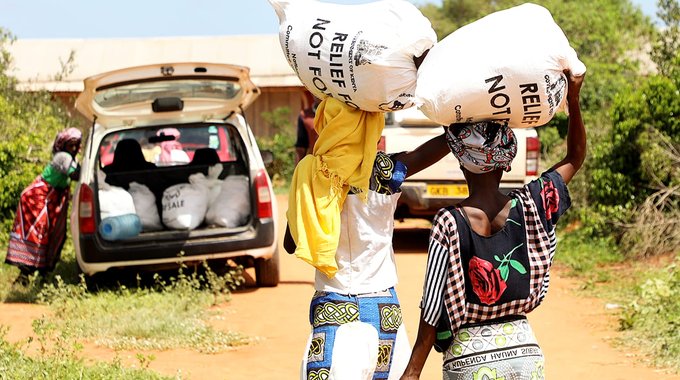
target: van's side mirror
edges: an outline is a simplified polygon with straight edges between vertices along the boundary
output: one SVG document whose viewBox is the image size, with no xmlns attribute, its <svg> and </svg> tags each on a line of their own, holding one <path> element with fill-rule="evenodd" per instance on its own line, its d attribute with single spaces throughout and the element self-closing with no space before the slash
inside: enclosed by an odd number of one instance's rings
<svg viewBox="0 0 680 380">
<path fill-rule="evenodd" d="M 260 151 L 262 159 L 265 165 L 268 165 L 272 163 L 274 159 L 274 155 L 272 151 L 268 150 L 262 150 Z"/>
</svg>

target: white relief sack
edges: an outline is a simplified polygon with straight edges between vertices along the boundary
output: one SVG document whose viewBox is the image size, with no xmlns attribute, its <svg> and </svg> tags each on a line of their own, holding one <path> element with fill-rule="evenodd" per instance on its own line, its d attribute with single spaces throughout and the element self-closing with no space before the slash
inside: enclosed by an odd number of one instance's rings
<svg viewBox="0 0 680 380">
<path fill-rule="evenodd" d="M 132 214 L 136 213 L 135 205 L 131 194 L 122 187 L 112 186 L 105 182 L 106 174 L 99 170 L 98 175 L 98 184 L 99 188 L 98 192 L 98 196 L 100 215 L 100 219 L 128 214 Z"/>
<path fill-rule="evenodd" d="M 155 231 L 162 230 L 163 228 L 156 204 L 156 198 L 152 191 L 145 185 L 135 182 L 131 182 L 129 185 L 129 192 L 132 196 L 136 212 L 140 220 L 143 231 Z"/>
<path fill-rule="evenodd" d="M 374 112 L 392 111 L 413 106 L 417 72 L 413 59 L 420 56 L 436 42 L 436 35 L 428 19 L 412 4 L 404 0 L 383 0 L 365 4 L 347 5 L 320 2 L 315 0 L 269 0 L 279 19 L 279 39 L 284 54 L 289 64 L 305 87 L 320 100 L 330 96 L 352 107 Z"/>
<path fill-rule="evenodd" d="M 189 176 L 189 183 L 183 183 L 171 186 L 166 189 L 163 194 L 162 205 L 162 222 L 169 228 L 181 230 L 192 230 L 199 226 L 204 220 L 208 204 L 208 195 L 209 191 L 206 177 L 201 173 L 197 173 Z"/>
<path fill-rule="evenodd" d="M 208 168 L 208 175 L 206 179 L 206 184 L 208 188 L 208 208 L 212 204 L 219 195 L 221 191 L 222 182 L 219 177 L 223 170 L 223 166 L 220 162 Z"/>
<path fill-rule="evenodd" d="M 250 214 L 250 199 L 249 182 L 248 177 L 241 175 L 233 175 L 224 179 L 221 184 L 219 196 L 215 198 L 209 206 L 206 216 L 206 223 L 226 227 L 237 227 L 245 224 Z"/>
<path fill-rule="evenodd" d="M 567 86 L 563 69 L 569 69 L 576 75 L 583 75 L 587 68 L 578 58 L 560 27 L 556 24 L 548 10 L 541 6 L 527 3 L 506 10 L 495 12 L 457 30 L 441 40 L 430 50 L 419 69 L 416 93 L 420 110 L 430 119 L 442 125 L 490 120 L 507 121 L 511 128 L 525 128 L 542 126 L 551 120 L 555 113 L 564 110 Z"/>
</svg>

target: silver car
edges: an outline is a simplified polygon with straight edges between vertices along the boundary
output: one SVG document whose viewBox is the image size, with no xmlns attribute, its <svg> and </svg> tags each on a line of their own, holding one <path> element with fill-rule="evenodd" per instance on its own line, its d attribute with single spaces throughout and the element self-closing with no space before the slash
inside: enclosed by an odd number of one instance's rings
<svg viewBox="0 0 680 380">
<path fill-rule="evenodd" d="M 71 229 L 79 269 L 88 277 L 115 268 L 157 269 L 178 266 L 180 262 L 193 263 L 208 262 L 227 265 L 229 260 L 247 267 L 254 267 L 258 286 L 276 286 L 279 281 L 276 200 L 263 158 L 272 160 L 271 152 L 260 152 L 253 134 L 243 115 L 243 110 L 251 104 L 259 94 L 259 89 L 250 81 L 248 68 L 234 65 L 207 63 L 171 63 L 128 68 L 86 78 L 84 90 L 76 100 L 76 109 L 92 122 L 92 128 L 82 151 L 81 176 L 74 195 L 71 219 Z M 216 164 L 222 165 L 216 180 L 224 181 L 235 176 L 243 177 L 244 190 L 232 201 L 219 192 L 219 204 L 232 208 L 234 201 L 245 213 L 236 225 L 203 222 L 196 226 L 182 229 L 162 221 L 159 228 L 148 229 L 124 238 L 113 239 L 102 231 L 103 210 L 124 206 L 103 198 L 104 191 L 109 188 L 128 190 L 132 182 L 146 186 L 154 196 L 159 217 L 164 216 L 168 189 L 176 185 L 190 183 L 190 176 L 199 173 L 209 175 Z M 141 147 L 143 160 L 137 151 L 130 153 L 123 146 Z"/>
</svg>

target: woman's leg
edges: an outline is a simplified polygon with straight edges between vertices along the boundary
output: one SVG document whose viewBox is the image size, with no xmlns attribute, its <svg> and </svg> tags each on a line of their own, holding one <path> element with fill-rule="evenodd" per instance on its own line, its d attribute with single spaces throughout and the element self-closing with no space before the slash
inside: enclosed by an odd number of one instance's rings
<svg viewBox="0 0 680 380">
<path fill-rule="evenodd" d="M 361 321 L 371 325 L 378 334 L 378 356 L 373 379 L 383 379 L 398 378 L 405 368 L 406 363 L 403 363 L 403 349 L 408 350 L 406 361 L 410 355 L 410 348 L 403 324 L 401 308 L 394 287 L 383 291 L 360 295 L 357 298 L 359 303 Z M 399 362 L 395 363 L 396 358 Z"/>
<path fill-rule="evenodd" d="M 30 284 L 30 277 L 35 273 L 37 269 L 33 267 L 31 267 L 24 265 L 16 265 L 20 271 L 19 275 L 18 275 L 13 284 L 20 285 L 25 287 Z"/>
<path fill-rule="evenodd" d="M 330 377 L 337 360 L 342 360 L 345 345 L 341 343 L 339 347 L 342 353 L 336 355 L 337 346 L 336 341 L 341 327 L 345 325 L 359 320 L 359 308 L 354 297 L 327 292 L 316 292 L 311 302 L 310 309 L 310 323 L 312 327 L 312 331 L 305 357 L 306 364 L 303 379 L 324 379 Z M 342 379 L 333 377 L 335 379 Z"/>
</svg>

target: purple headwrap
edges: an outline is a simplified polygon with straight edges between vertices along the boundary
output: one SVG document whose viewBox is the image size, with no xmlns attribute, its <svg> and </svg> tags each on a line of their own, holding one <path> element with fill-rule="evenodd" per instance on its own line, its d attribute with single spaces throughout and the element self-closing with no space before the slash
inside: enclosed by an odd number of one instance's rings
<svg viewBox="0 0 680 380">
<path fill-rule="evenodd" d="M 447 128 L 446 137 L 449 147 L 464 168 L 473 173 L 479 174 L 500 169 L 510 171 L 511 163 L 517 153 L 517 142 L 513 131 L 505 124 L 499 124 L 495 122 L 478 122 L 469 124 L 452 124 Z"/>
<path fill-rule="evenodd" d="M 71 127 L 64 130 L 60 131 L 54 141 L 53 146 L 52 153 L 55 154 L 55 153 L 65 151 L 66 144 L 70 141 L 76 141 L 80 143 L 82 139 L 82 135 L 81 131 L 76 128 Z"/>
</svg>

